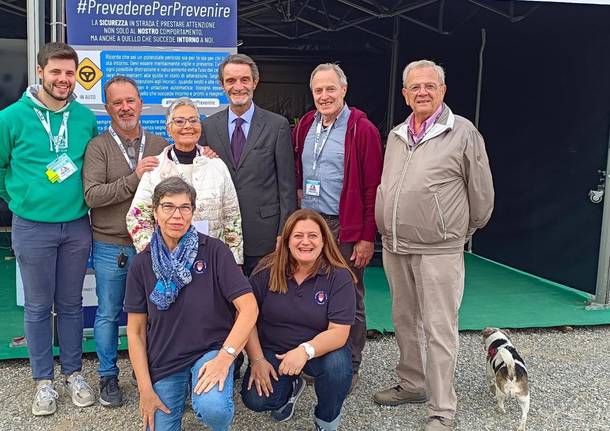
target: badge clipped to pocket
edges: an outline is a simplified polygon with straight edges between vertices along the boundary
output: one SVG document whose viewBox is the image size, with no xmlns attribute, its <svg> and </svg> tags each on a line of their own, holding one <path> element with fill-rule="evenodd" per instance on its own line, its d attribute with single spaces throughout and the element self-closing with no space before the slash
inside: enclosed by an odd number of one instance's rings
<svg viewBox="0 0 610 431">
<path fill-rule="evenodd" d="M 305 194 L 309 196 L 320 196 L 320 188 L 321 184 L 320 180 L 307 179 L 305 182 Z"/>
<path fill-rule="evenodd" d="M 59 155 L 56 159 L 47 165 L 46 175 L 51 183 L 62 182 L 73 174 L 78 170 L 74 163 L 67 154 L 63 153 L 64 154 Z"/>
</svg>

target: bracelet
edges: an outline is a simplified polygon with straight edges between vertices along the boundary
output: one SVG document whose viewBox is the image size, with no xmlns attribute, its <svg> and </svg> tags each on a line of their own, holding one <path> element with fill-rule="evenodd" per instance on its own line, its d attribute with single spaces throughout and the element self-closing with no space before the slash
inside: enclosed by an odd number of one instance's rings
<svg viewBox="0 0 610 431">
<path fill-rule="evenodd" d="M 263 356 L 261 357 L 253 360 L 249 360 L 249 364 L 252 365 L 258 362 L 263 360 L 264 359 L 266 358 Z"/>
</svg>

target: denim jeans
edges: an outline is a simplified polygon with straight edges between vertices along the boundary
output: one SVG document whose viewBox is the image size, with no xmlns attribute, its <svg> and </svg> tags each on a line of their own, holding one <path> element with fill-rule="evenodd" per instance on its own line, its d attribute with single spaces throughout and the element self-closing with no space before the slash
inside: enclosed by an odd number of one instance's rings
<svg viewBox="0 0 610 431">
<path fill-rule="evenodd" d="M 52 324 L 51 319 L 53 304 L 57 315 L 57 328 L 60 350 L 61 373 L 67 375 L 81 370 L 82 362 L 83 315 L 82 302 L 82 290 L 91 244 L 91 230 L 88 215 L 73 221 L 62 223 L 46 223 L 29 221 L 13 214 L 12 229 L 12 243 L 20 270 L 23 283 L 25 304 L 24 325 L 32 373 L 34 380 L 53 379 Z"/>
<path fill-rule="evenodd" d="M 166 407 L 171 410 L 169 415 L 157 409 L 154 419 L 156 431 L 180 431 L 185 404 L 185 394 L 188 390 L 189 380 L 194 390 L 198 380 L 198 371 L 205 363 L 216 357 L 219 351 L 215 350 L 207 353 L 197 360 L 192 367 L 187 367 L 182 370 L 160 380 L 153 385 L 154 390 Z M 234 415 L 233 390 L 233 365 L 230 366 L 223 390 L 219 392 L 217 384 L 210 392 L 198 395 L 192 391 L 192 407 L 197 418 L 208 427 L 214 431 L 228 431 Z"/>
<path fill-rule="evenodd" d="M 125 287 L 128 269 L 136 253 L 135 247 L 116 245 L 94 240 L 92 247 L 93 265 L 95 270 L 96 290 L 98 305 L 96 312 L 94 327 L 94 334 L 99 362 L 98 372 L 100 377 L 117 376 L 119 372 L 117 365 L 118 333 L 119 325 L 125 294 Z M 122 269 L 117 266 L 117 257 L 122 251 L 127 257 L 127 263 Z"/>
<path fill-rule="evenodd" d="M 344 347 L 308 361 L 302 369 L 305 373 L 315 378 L 314 388 L 317 396 L 317 404 L 314 411 L 316 423 L 326 430 L 336 430 L 339 424 L 342 405 L 348 394 L 351 384 L 352 372 L 351 349 L 349 343 Z M 254 383 L 250 390 L 246 389 L 252 368 L 248 367 L 243 380 L 241 394 L 244 405 L 250 409 L 258 412 L 276 410 L 280 408 L 288 401 L 292 391 L 292 383 L 296 376 L 279 376 L 279 382 L 272 379 L 273 393 L 268 397 L 258 395 Z M 275 353 L 285 353 L 264 350 L 263 353 L 267 361 L 271 363 L 277 371 L 281 361 L 275 357 Z"/>
</svg>

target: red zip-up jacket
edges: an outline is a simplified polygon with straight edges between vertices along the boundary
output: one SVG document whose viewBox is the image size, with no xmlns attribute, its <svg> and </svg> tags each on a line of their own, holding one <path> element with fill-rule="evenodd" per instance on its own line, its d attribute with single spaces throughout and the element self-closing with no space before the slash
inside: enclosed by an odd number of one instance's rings
<svg viewBox="0 0 610 431">
<path fill-rule="evenodd" d="M 383 163 L 381 139 L 379 132 L 363 111 L 354 108 L 350 108 L 351 113 L 348 120 L 347 129 L 345 138 L 343 187 L 341 193 L 339 203 L 339 242 L 344 243 L 356 242 L 362 240 L 375 242 L 376 227 L 374 213 L 376 193 L 377 188 L 380 183 Z M 304 115 L 293 130 L 292 136 L 295 153 L 296 175 L 297 188 L 302 189 L 303 183 L 302 154 L 306 136 L 314 121 L 316 111 L 312 110 Z"/>
</svg>

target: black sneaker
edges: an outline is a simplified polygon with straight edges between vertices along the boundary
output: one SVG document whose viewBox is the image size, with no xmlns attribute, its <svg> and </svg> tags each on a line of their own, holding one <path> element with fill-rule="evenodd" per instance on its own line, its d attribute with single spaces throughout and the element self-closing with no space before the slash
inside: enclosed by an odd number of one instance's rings
<svg viewBox="0 0 610 431">
<path fill-rule="evenodd" d="M 315 383 L 315 379 L 314 377 L 307 374 L 303 372 L 302 375 L 307 385 L 312 385 Z"/>
<path fill-rule="evenodd" d="M 296 403 L 298 399 L 301 395 L 306 386 L 306 381 L 300 376 L 294 380 L 292 384 L 293 386 L 292 393 L 286 404 L 277 410 L 272 411 L 271 415 L 275 420 L 279 422 L 283 422 L 289 420 L 293 416 Z"/>
<path fill-rule="evenodd" d="M 105 377 L 100 377 L 100 395 L 99 400 L 102 405 L 106 407 L 119 407 L 123 405 L 123 399 L 122 392 L 119 386 L 117 376 L 109 376 Z"/>
<path fill-rule="evenodd" d="M 244 356 L 243 352 L 240 352 L 234 362 L 234 371 L 233 373 L 234 381 L 236 381 L 241 378 L 241 368 L 244 362 Z"/>
<path fill-rule="evenodd" d="M 135 387 L 139 386 L 138 385 L 135 373 L 135 371 L 132 371 L 131 374 L 130 379 L 130 383 Z"/>
</svg>

